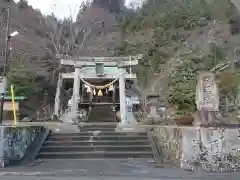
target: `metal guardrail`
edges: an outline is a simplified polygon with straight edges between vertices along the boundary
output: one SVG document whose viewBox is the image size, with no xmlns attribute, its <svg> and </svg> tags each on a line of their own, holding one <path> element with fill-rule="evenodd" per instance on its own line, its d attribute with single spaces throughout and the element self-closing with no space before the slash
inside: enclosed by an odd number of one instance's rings
<svg viewBox="0 0 240 180">
<path fill-rule="evenodd" d="M 40 121 L 42 113 L 43 115 L 43 119 L 49 119 L 51 116 L 52 115 L 51 110 L 51 105 L 49 104 L 47 105 L 40 109 L 41 110 L 36 111 L 36 112 L 37 117 L 36 115 L 38 121 L 39 119 Z"/>
<path fill-rule="evenodd" d="M 149 140 L 152 150 L 153 154 L 153 157 L 155 161 L 155 165 L 158 165 L 162 163 L 163 159 L 163 155 L 161 151 L 161 148 L 158 142 L 157 141 L 155 134 L 154 136 L 153 128 L 148 128 L 147 131 L 148 140 Z"/>
</svg>

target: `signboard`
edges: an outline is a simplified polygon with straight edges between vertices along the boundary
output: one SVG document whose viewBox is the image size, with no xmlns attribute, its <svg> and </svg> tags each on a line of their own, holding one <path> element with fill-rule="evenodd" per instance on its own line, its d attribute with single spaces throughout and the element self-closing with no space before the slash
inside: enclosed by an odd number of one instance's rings
<svg viewBox="0 0 240 180">
<path fill-rule="evenodd" d="M 6 91 L 7 85 L 7 81 L 6 77 L 0 76 L 0 93 L 2 94 Z"/>
<path fill-rule="evenodd" d="M 13 111 L 13 106 L 11 101 L 7 102 L 6 100 L 4 103 L 3 110 L 6 111 Z M 15 106 L 16 111 L 19 111 L 19 102 L 15 102 L 14 106 Z"/>
<path fill-rule="evenodd" d="M 127 97 L 126 100 L 126 105 L 128 106 L 137 105 L 135 104 L 140 104 L 140 102 L 139 98 L 135 97 Z"/>
<path fill-rule="evenodd" d="M 132 97 L 130 98 L 131 104 L 140 104 L 140 101 L 138 97 Z"/>
<path fill-rule="evenodd" d="M 97 63 L 96 64 L 95 69 L 97 77 L 98 76 L 103 76 L 104 74 L 104 63 L 99 62 Z"/>
<path fill-rule="evenodd" d="M 196 90 L 196 101 L 197 109 L 200 110 L 204 109 L 210 111 L 218 111 L 219 109 L 219 99 L 218 88 L 216 83 L 214 74 L 210 73 L 202 73 L 198 78 Z"/>
<path fill-rule="evenodd" d="M 131 103 L 134 104 L 140 104 L 140 101 L 138 100 L 131 100 Z"/>
</svg>

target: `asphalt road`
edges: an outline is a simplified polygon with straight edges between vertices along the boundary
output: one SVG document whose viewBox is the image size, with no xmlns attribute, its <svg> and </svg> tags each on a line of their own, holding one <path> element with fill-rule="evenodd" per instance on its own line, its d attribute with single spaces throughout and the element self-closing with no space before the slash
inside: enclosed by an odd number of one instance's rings
<svg viewBox="0 0 240 180">
<path fill-rule="evenodd" d="M 16 176 L 12 176 L 10 177 L 4 177 L 3 179 L 1 178 L 2 180 L 57 180 L 55 179 L 62 180 L 80 180 L 78 179 L 85 180 L 127 180 L 125 179 L 134 180 L 157 180 L 155 179 L 161 180 L 165 180 L 165 177 L 164 179 L 160 178 L 147 178 L 131 177 L 118 177 L 114 176 L 110 177 L 66 177 L 68 178 L 64 177 L 26 177 L 20 176 L 22 177 Z M 178 179 L 170 179 L 173 180 L 180 180 Z"/>
<path fill-rule="evenodd" d="M 192 180 L 224 180 L 228 179 L 235 180 L 239 180 L 240 172 L 224 173 L 208 173 L 204 171 L 192 172 L 183 171 L 179 169 L 170 167 L 155 168 L 151 160 L 139 159 L 127 159 L 125 160 L 49 160 L 34 166 L 10 167 L 11 168 L 0 169 L 0 179 L 3 180 L 53 180 L 62 180 L 60 179 L 69 180 L 73 180 L 78 179 L 85 180 L 120 180 L 124 179 L 135 180 L 142 180 L 140 179 L 149 180 L 155 179 L 162 180 L 179 180 L 183 179 Z"/>
<path fill-rule="evenodd" d="M 121 177 L 115 176 L 111 176 L 105 177 L 107 176 L 102 176 L 82 177 L 70 177 L 72 176 L 64 177 L 55 177 L 47 176 L 43 177 L 29 176 L 5 176 L 0 178 L 2 179 L 0 180 L 80 180 L 78 179 L 85 180 L 127 180 L 125 179 L 130 180 L 183 180 L 183 178 L 166 178 L 168 177 L 162 178 L 156 178 L 138 177 L 133 177 L 125 176 Z M 219 178 L 217 177 L 218 178 L 213 177 L 211 180 L 226 180 L 224 179 L 228 177 Z M 200 178 L 187 178 L 187 180 L 203 180 Z M 210 180 L 210 179 L 205 178 L 207 179 L 205 180 Z M 235 178 L 238 179 L 240 178 Z"/>
</svg>

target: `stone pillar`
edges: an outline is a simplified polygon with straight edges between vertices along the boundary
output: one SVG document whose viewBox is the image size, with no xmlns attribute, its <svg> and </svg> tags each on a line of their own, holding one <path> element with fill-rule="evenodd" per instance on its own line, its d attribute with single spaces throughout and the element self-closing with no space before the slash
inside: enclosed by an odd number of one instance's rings
<svg viewBox="0 0 240 180">
<path fill-rule="evenodd" d="M 127 106 L 126 110 L 127 108 L 126 115 L 127 119 L 127 123 L 130 125 L 135 125 L 137 122 L 133 114 L 133 105 L 131 97 L 127 97 L 126 99 L 127 99 L 126 103 L 127 102 L 126 106 Z"/>
<path fill-rule="evenodd" d="M 59 115 L 60 105 L 60 101 L 61 91 L 63 80 L 59 71 L 58 80 L 56 92 L 55 98 L 54 111 L 54 116 L 55 114 L 58 118 L 60 114 Z"/>
<path fill-rule="evenodd" d="M 72 105 L 71 109 L 72 119 L 75 119 L 76 118 L 76 114 L 78 110 L 78 103 L 80 99 L 79 90 L 80 92 L 80 68 L 76 68 L 75 66 L 74 79 L 73 88 L 72 101 Z"/>
<path fill-rule="evenodd" d="M 125 124 L 126 122 L 126 102 L 125 87 L 125 77 L 123 73 L 125 72 L 125 69 L 123 68 L 119 68 L 119 74 L 121 74 L 121 76 L 119 78 L 119 88 L 120 104 L 120 114 L 122 123 Z"/>
</svg>

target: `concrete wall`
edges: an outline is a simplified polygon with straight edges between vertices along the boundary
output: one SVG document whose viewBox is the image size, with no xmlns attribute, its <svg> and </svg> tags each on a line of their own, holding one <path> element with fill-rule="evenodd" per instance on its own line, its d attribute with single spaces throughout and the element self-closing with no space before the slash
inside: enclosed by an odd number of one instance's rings
<svg viewBox="0 0 240 180">
<path fill-rule="evenodd" d="M 161 159 L 165 165 L 170 163 L 176 165 L 180 164 L 179 163 L 180 149 L 180 140 L 181 136 L 179 135 L 180 131 L 180 129 L 168 126 L 163 127 L 159 126 L 159 127 L 154 128 L 153 132 L 154 134 L 161 152 Z"/>
<path fill-rule="evenodd" d="M 26 153 L 28 149 L 37 136 L 42 132 L 43 128 L 44 127 L 38 126 L 25 126 L 19 127 L 4 126 L 0 127 L 0 159 L 1 163 L 0 165 L 4 167 L 4 166 L 8 165 L 10 161 L 18 161 L 22 159 Z"/>
<path fill-rule="evenodd" d="M 194 127 L 157 127 L 159 128 L 154 128 L 154 132 L 157 139 L 162 152 L 163 162 L 168 163 L 172 163 L 179 166 L 183 169 L 188 170 L 195 170 L 198 168 L 202 168 L 208 171 L 230 171 L 240 169 L 240 133 L 238 129 L 214 128 L 201 128 L 197 129 Z"/>
</svg>

